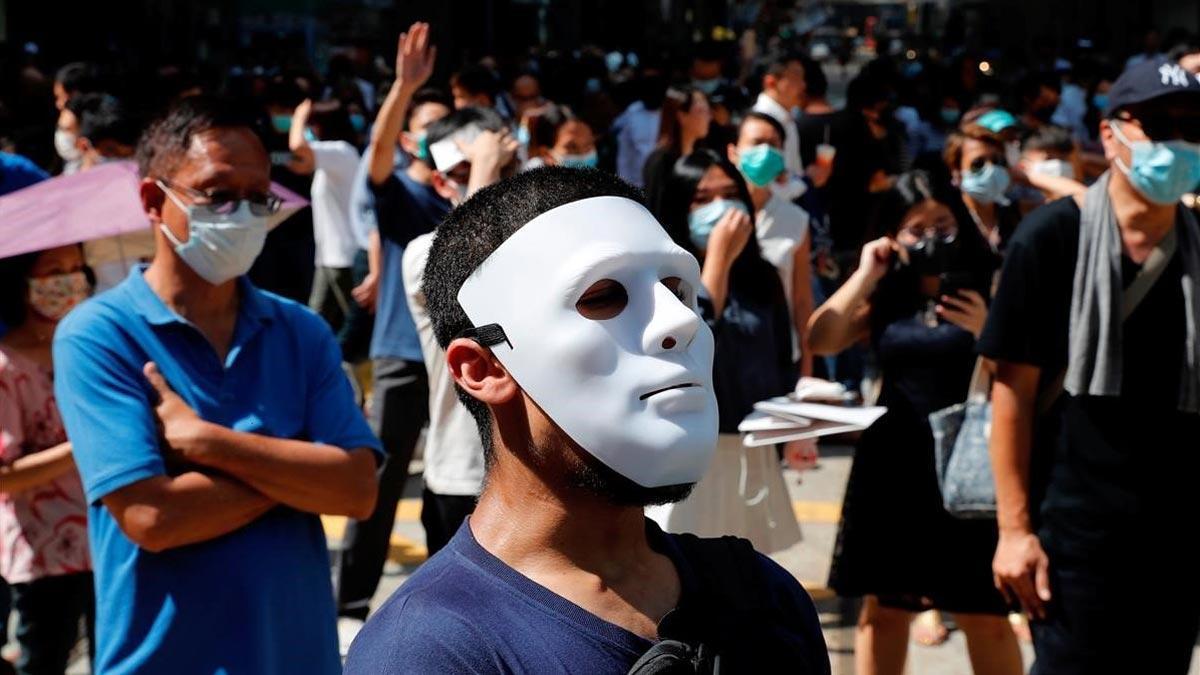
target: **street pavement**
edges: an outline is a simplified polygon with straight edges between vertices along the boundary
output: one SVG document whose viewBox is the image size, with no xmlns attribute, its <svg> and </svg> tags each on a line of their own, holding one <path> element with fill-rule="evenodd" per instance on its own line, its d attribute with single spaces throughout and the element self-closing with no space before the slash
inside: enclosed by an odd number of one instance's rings
<svg viewBox="0 0 1200 675">
<path fill-rule="evenodd" d="M 855 601 L 836 598 L 826 587 L 843 496 L 852 458 L 852 448 L 842 445 L 822 445 L 819 467 L 802 475 L 785 470 L 785 478 L 804 537 L 800 544 L 771 556 L 801 581 L 816 601 L 830 652 L 834 675 L 853 675 L 853 634 L 858 605 Z M 426 557 L 423 531 L 419 523 L 421 462 L 416 460 L 397 514 L 389 561 L 373 606 L 378 606 L 399 587 Z M 911 675 L 957 675 L 970 673 L 963 634 L 953 629 L 949 641 L 934 648 L 911 643 L 907 671 Z M 343 518 L 325 518 L 331 551 L 336 549 L 345 524 Z M 67 672 L 71 675 L 85 675 L 88 671 L 85 658 L 86 652 L 82 652 Z M 1200 647 L 1194 651 L 1190 675 L 1200 675 Z M 1033 654 L 1029 644 L 1021 644 L 1026 671 L 1032 662 Z M 1154 620 L 1146 617 L 1127 617 L 1129 621 Z M 1132 586 L 1129 592 L 1139 592 Z"/>
</svg>

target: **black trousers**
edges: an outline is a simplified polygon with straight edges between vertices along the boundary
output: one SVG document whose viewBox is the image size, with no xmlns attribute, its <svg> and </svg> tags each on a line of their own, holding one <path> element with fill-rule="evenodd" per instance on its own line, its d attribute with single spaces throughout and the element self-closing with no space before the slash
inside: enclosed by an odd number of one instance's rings
<svg viewBox="0 0 1200 675">
<path fill-rule="evenodd" d="M 402 495 L 409 467 L 420 432 L 428 418 L 428 382 L 423 363 L 394 359 L 376 359 L 374 363 L 373 394 L 370 422 L 381 441 L 387 456 L 379 472 L 379 491 L 375 510 L 368 520 L 350 522 L 347 528 L 339 567 L 337 588 L 339 615 L 362 619 L 367 617 L 370 601 L 376 592 L 388 551 L 398 503 Z"/>
<path fill-rule="evenodd" d="M 1194 563 L 1194 556 L 1173 548 L 1166 539 L 1155 544 L 1144 540 L 1131 543 L 1125 554 L 1078 556 L 1058 552 L 1048 545 L 1052 596 L 1046 620 L 1031 623 L 1036 659 L 1030 675 L 1078 675 L 1098 673 L 1154 673 L 1158 675 L 1186 675 L 1200 628 L 1200 574 L 1186 562 Z"/>
<path fill-rule="evenodd" d="M 454 535 L 467 517 L 475 510 L 477 500 L 476 496 L 442 495 L 436 494 L 425 488 L 422 494 L 422 502 L 421 521 L 426 534 L 426 546 L 430 558 L 445 546 Z"/>
<path fill-rule="evenodd" d="M 94 603 L 93 574 L 87 572 L 47 577 L 12 585 L 13 608 L 18 616 L 16 639 L 22 651 L 16 665 L 16 672 L 25 675 L 60 675 L 65 671 L 70 653 L 78 638 L 80 619 L 86 619 L 90 655 L 94 656 Z"/>
</svg>

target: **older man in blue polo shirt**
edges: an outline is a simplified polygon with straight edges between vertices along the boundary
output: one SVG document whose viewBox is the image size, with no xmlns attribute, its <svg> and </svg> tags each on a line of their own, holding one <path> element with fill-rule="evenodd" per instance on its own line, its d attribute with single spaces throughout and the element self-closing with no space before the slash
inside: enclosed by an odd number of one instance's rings
<svg viewBox="0 0 1200 675">
<path fill-rule="evenodd" d="M 56 395 L 90 503 L 89 526 L 97 592 L 96 673 L 340 673 L 327 551 L 318 513 L 366 517 L 375 505 L 378 443 L 355 405 L 332 334 L 321 319 L 299 305 L 256 289 L 243 276 L 262 247 L 270 215 L 278 210 L 278 200 L 270 193 L 269 158 L 255 133 L 218 100 L 184 99 L 148 130 L 138 149 L 142 201 L 155 230 L 158 251 L 151 266 L 134 270 L 124 283 L 86 303 L 61 324 L 55 339 Z"/>
</svg>

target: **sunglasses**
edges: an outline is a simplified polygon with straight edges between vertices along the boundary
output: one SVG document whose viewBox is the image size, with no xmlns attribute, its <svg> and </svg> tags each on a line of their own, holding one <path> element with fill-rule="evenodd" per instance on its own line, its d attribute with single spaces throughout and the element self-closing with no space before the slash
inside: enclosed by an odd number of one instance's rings
<svg viewBox="0 0 1200 675">
<path fill-rule="evenodd" d="M 1007 163 L 1005 159 L 1002 155 L 993 155 L 991 156 L 983 156 L 977 157 L 969 163 L 968 167 L 971 173 L 980 173 L 985 167 L 989 163 L 999 167 L 1007 167 Z"/>
<path fill-rule="evenodd" d="M 200 213 L 215 216 L 227 216 L 235 212 L 240 208 L 243 201 L 247 203 L 251 213 L 256 216 L 269 216 L 278 212 L 282 204 L 282 198 L 269 191 L 242 195 L 226 190 L 204 191 L 172 183 L 166 179 L 160 178 L 159 183 L 163 187 L 188 196 L 192 204 Z"/>
</svg>

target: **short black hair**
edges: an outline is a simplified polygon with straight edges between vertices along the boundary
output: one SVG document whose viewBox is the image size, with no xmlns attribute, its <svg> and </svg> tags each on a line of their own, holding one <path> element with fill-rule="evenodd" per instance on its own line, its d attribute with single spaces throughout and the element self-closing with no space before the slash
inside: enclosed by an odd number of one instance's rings
<svg viewBox="0 0 1200 675">
<path fill-rule="evenodd" d="M 611 174 L 597 170 L 547 166 L 520 173 L 480 190 L 452 211 L 436 231 L 423 275 L 422 288 L 436 339 L 443 348 L 473 325 L 458 302 L 457 296 L 466 279 L 504 242 L 527 223 L 540 215 L 560 206 L 591 197 L 615 196 L 643 202 L 641 191 Z M 486 405 L 456 387 L 459 399 L 475 419 L 489 466 L 494 458 L 490 413 Z"/>
<path fill-rule="evenodd" d="M 778 135 L 781 143 L 786 142 L 787 135 L 783 125 L 773 117 L 761 112 L 752 110 L 745 113 L 742 120 L 738 125 L 735 141 L 740 138 L 743 126 L 749 121 L 754 120 L 766 123 L 770 125 Z"/>
<path fill-rule="evenodd" d="M 250 130 L 254 129 L 254 122 L 245 111 L 247 106 L 239 106 L 227 98 L 208 95 L 184 97 L 171 106 L 163 116 L 151 123 L 139 139 L 136 154 L 139 170 L 142 177 L 171 175 L 189 149 L 195 135 L 215 129 L 244 127 Z"/>
<path fill-rule="evenodd" d="M 99 93 L 88 93 L 72 96 L 66 106 L 76 117 L 79 128 L 79 136 L 88 139 L 94 147 L 104 141 L 114 141 L 123 145 L 132 146 L 137 143 L 140 130 L 140 124 L 127 105 L 113 95 Z"/>
<path fill-rule="evenodd" d="M 803 65 L 805 74 L 806 92 L 808 97 L 816 99 L 824 98 L 827 94 L 828 90 L 828 80 L 820 63 L 810 57 L 802 56 L 798 59 Z"/>
<path fill-rule="evenodd" d="M 101 78 L 100 69 L 94 64 L 86 62 L 72 62 L 63 66 L 56 72 L 55 79 L 69 94 L 95 92 L 101 87 Z"/>
<path fill-rule="evenodd" d="M 405 128 L 407 129 L 413 115 L 419 108 L 427 104 L 436 103 L 444 106 L 450 110 L 454 110 L 453 100 L 444 90 L 433 87 L 426 87 L 417 91 L 412 97 L 405 115 Z"/>
<path fill-rule="evenodd" d="M 494 102 L 501 88 L 500 81 L 492 71 L 482 65 L 468 65 L 451 76 L 453 85 L 460 87 L 471 94 L 484 94 Z"/>
<path fill-rule="evenodd" d="M 500 131 L 506 128 L 504 121 L 496 111 L 490 108 L 469 107 L 454 111 L 430 124 L 425 131 L 426 146 L 430 146 L 452 135 L 459 130 L 469 125 L 474 124 L 484 131 Z M 453 167 L 435 167 L 437 170 L 445 171 Z M 432 157 L 430 161 L 432 166 Z"/>
<path fill-rule="evenodd" d="M 796 52 L 785 51 L 767 60 L 762 66 L 759 81 L 768 75 L 778 77 L 784 74 L 791 63 L 795 62 L 805 66 L 805 62 L 803 56 Z"/>
<path fill-rule="evenodd" d="M 1070 153 L 1075 147 L 1071 133 L 1063 127 L 1054 125 L 1042 125 L 1039 129 L 1031 133 L 1023 142 L 1023 150 L 1039 150 L 1049 152 Z"/>
</svg>

